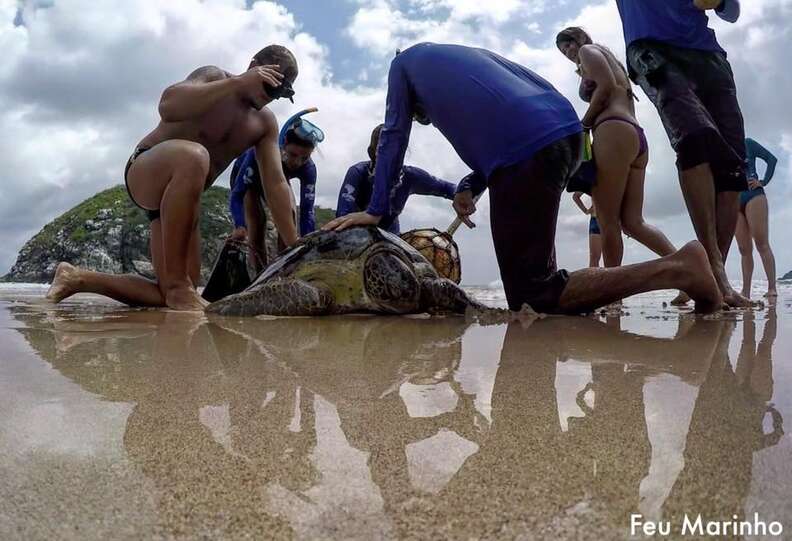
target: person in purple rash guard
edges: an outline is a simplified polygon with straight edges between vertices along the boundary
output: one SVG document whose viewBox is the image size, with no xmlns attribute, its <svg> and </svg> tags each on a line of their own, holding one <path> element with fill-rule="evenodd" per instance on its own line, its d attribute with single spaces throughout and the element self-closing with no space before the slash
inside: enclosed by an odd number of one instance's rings
<svg viewBox="0 0 792 541">
<path fill-rule="evenodd" d="M 444 180 L 439 179 L 422 169 L 405 165 L 402 169 L 400 179 L 391 196 L 390 212 L 382 217 L 378 225 L 382 229 L 395 234 L 400 234 L 399 216 L 403 211 L 409 197 L 414 194 L 442 197 L 452 201 L 456 192 L 456 185 Z M 382 125 L 378 125 L 373 131 L 368 149 L 370 160 L 357 163 L 349 168 L 340 190 L 336 211 L 336 218 L 367 209 L 373 190 L 373 177 L 376 161 L 376 152 Z"/>
<path fill-rule="evenodd" d="M 729 283 L 724 265 L 735 231 L 739 207 L 739 193 L 747 189 L 743 117 L 738 102 L 733 74 L 725 52 L 718 42 L 714 31 L 708 27 L 708 9 L 727 22 L 736 22 L 740 12 L 739 0 L 617 0 L 626 42 L 629 74 L 632 80 L 640 86 L 657 108 L 672 146 L 676 152 L 681 187 L 696 234 L 706 249 L 712 269 L 725 302 L 732 306 L 750 306 L 750 301 L 735 291 Z"/>
<path fill-rule="evenodd" d="M 581 162 L 583 147 L 582 126 L 572 106 L 551 84 L 532 71 L 488 50 L 455 45 L 420 43 L 398 54 L 390 65 L 385 120 L 378 145 L 372 196 L 367 210 L 339 217 L 325 225 L 324 230 L 339 230 L 358 225 L 376 225 L 390 212 L 391 194 L 400 177 L 413 120 L 437 127 L 472 171 L 458 186 L 453 208 L 471 228 L 470 215 L 475 212 L 474 196 L 489 188 L 492 237 L 509 309 L 520 310 L 526 305 L 539 312 L 579 314 L 641 292 L 666 288 L 685 289 L 697 302 L 697 309 L 708 312 L 718 309 L 723 301 L 707 262 L 706 252 L 699 243 L 691 243 L 673 254 L 651 262 L 606 269 L 585 269 L 570 273 L 556 268 L 555 233 L 561 194 Z"/>
</svg>

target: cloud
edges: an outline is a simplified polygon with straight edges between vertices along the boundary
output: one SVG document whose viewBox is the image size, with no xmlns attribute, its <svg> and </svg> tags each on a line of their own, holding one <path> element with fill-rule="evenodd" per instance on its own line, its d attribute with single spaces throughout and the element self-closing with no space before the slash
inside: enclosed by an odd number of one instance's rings
<svg viewBox="0 0 792 541">
<path fill-rule="evenodd" d="M 339 186 L 348 166 L 364 158 L 371 128 L 383 119 L 387 68 L 395 50 L 423 40 L 486 47 L 523 64 L 550 80 L 582 113 L 573 66 L 556 51 L 553 40 L 556 30 L 572 23 L 584 25 L 594 37 L 623 58 L 624 49 L 618 15 L 613 0 L 572 8 L 573 3 L 549 3 L 539 0 L 508 0 L 486 3 L 470 0 L 358 0 L 346 26 L 337 28 L 337 41 L 320 42 L 305 30 L 285 4 L 259 0 L 248 9 L 244 0 L 140 0 L 93 2 L 85 0 L 26 1 L 20 14 L 15 0 L 0 0 L 0 99 L 4 105 L 0 125 L 0 268 L 8 269 L 22 243 L 56 215 L 103 188 L 121 182 L 124 163 L 135 143 L 158 122 L 156 105 L 162 90 L 200 65 L 214 64 L 236 73 L 244 70 L 252 53 L 269 43 L 279 42 L 294 50 L 300 62 L 296 105 L 276 101 L 272 108 L 281 120 L 302 106 L 316 105 L 321 110 L 311 118 L 328 133 L 316 159 L 319 172 L 317 199 L 323 206 L 335 206 Z M 749 134 L 779 154 L 778 176 L 768 189 L 773 232 L 792 227 L 791 189 L 792 122 L 787 101 L 792 75 L 784 69 L 792 17 L 790 0 L 759 0 L 743 4 L 743 17 L 737 25 L 713 22 L 733 64 Z M 645 209 L 647 219 L 665 230 L 677 245 L 693 237 L 676 178 L 673 155 L 653 107 L 639 90 L 638 115 L 650 138 L 651 160 L 647 179 Z M 450 146 L 434 128 L 415 127 L 406 161 L 454 182 L 469 172 Z M 480 228 L 457 232 L 465 263 L 465 281 L 486 284 L 498 277 L 489 231 L 486 197 L 476 218 Z M 560 264 L 576 269 L 587 262 L 587 219 L 564 197 L 557 238 Z M 449 224 L 453 217 L 448 201 L 416 196 L 401 219 L 404 228 Z M 348 41 L 364 53 L 358 81 L 338 83 L 332 69 L 349 60 L 335 55 Z M 780 271 L 792 268 L 792 249 L 775 242 Z M 651 253 L 629 241 L 627 261 L 647 259 Z M 731 258 L 731 274 L 738 274 L 739 260 Z M 315 9 L 333 9 L 323 2 Z"/>
</svg>

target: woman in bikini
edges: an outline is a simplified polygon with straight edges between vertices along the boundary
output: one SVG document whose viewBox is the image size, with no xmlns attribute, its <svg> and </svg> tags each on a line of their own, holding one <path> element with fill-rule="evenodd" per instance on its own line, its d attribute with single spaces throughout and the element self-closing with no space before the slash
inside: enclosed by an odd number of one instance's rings
<svg viewBox="0 0 792 541">
<path fill-rule="evenodd" d="M 769 244 L 768 203 L 764 189 L 773 177 L 778 159 L 767 149 L 751 138 L 746 138 L 746 166 L 749 189 L 740 193 L 740 209 L 735 236 L 741 255 L 743 281 L 742 296 L 750 298 L 754 262 L 753 257 L 753 244 L 755 243 L 765 270 L 768 282 L 768 292 L 764 295 L 772 300 L 777 296 L 775 257 Z M 766 166 L 764 177 L 760 181 L 757 169 L 757 160 L 763 160 Z"/>
<path fill-rule="evenodd" d="M 643 216 L 644 181 L 649 156 L 647 139 L 636 119 L 633 93 L 626 69 L 607 47 L 593 43 L 585 30 L 571 26 L 559 33 L 555 41 L 561 53 L 577 65 L 581 79 L 580 96 L 590 105 L 582 121 L 584 128 L 593 131 L 593 151 L 597 168 L 597 180 L 592 193 L 602 237 L 603 260 L 606 267 L 621 266 L 623 257 L 622 231 L 660 256 L 670 255 L 676 249 L 661 231 L 645 222 Z M 688 298 L 681 296 L 673 301 L 681 305 Z"/>
</svg>

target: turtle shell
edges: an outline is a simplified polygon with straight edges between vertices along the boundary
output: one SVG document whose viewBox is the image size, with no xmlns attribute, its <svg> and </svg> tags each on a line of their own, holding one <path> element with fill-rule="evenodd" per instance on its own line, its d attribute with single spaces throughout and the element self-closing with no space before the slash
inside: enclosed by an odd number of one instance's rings
<svg viewBox="0 0 792 541">
<path fill-rule="evenodd" d="M 440 275 L 458 284 L 461 279 L 461 262 L 458 247 L 451 237 L 446 233 L 433 228 L 411 230 L 402 234 L 401 238 L 422 254 L 435 268 Z"/>
</svg>

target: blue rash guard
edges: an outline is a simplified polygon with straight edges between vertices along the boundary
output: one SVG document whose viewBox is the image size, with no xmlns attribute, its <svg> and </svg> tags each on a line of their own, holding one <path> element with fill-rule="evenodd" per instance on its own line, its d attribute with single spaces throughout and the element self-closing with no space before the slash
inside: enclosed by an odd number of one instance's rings
<svg viewBox="0 0 792 541">
<path fill-rule="evenodd" d="M 658 41 L 682 48 L 710 51 L 726 54 L 717 41 L 714 31 L 708 27 L 709 19 L 705 12 L 695 7 L 693 0 L 617 0 L 617 5 L 621 16 L 626 44 L 628 48 L 633 42 L 644 39 Z M 721 18 L 729 22 L 736 22 L 740 14 L 739 0 L 723 0 L 715 12 Z"/>
<path fill-rule="evenodd" d="M 423 43 L 409 48 L 395 57 L 390 66 L 385 120 L 378 145 L 373 194 L 367 212 L 378 217 L 392 214 L 390 193 L 400 177 L 416 104 L 430 121 L 449 141 L 463 161 L 476 173 L 474 191 L 482 191 L 488 178 L 495 170 L 526 160 L 543 147 L 565 137 L 583 131 L 572 104 L 546 81 L 528 69 L 487 50 L 454 45 Z"/>
<path fill-rule="evenodd" d="M 767 163 L 764 178 L 760 180 L 761 186 L 755 189 L 751 189 L 740 192 L 740 208 L 743 213 L 747 205 L 754 198 L 765 194 L 764 188 L 770 181 L 774 174 L 777 162 L 777 158 L 768 150 L 751 138 L 746 138 L 745 142 L 746 148 L 746 175 L 748 179 L 759 179 L 756 163 L 757 158 Z"/>
<path fill-rule="evenodd" d="M 379 227 L 395 234 L 400 234 L 400 226 L 398 218 L 402 212 L 410 195 L 416 194 L 442 197 L 446 199 L 453 199 L 456 189 L 454 184 L 437 178 L 417 167 L 403 166 L 399 180 L 391 194 L 388 214 L 382 216 Z M 356 164 L 349 168 L 339 193 L 336 216 L 337 217 L 364 210 L 369 205 L 373 189 L 373 178 L 370 161 L 364 161 Z"/>
<path fill-rule="evenodd" d="M 245 194 L 251 186 L 261 186 L 261 181 L 255 155 L 255 149 L 249 149 L 234 162 L 231 175 L 232 179 L 232 188 L 229 205 L 235 227 L 246 227 L 243 202 Z M 304 165 L 293 171 L 284 168 L 284 174 L 287 179 L 297 178 L 300 182 L 300 234 L 303 236 L 315 230 L 315 214 L 314 210 L 315 188 L 317 173 L 313 160 L 309 158 Z"/>
<path fill-rule="evenodd" d="M 756 160 L 760 159 L 766 163 L 766 168 L 764 178 L 760 180 L 763 187 L 767 185 L 773 177 L 777 163 L 777 158 L 771 152 L 754 140 L 750 138 L 746 138 L 746 175 L 748 179 L 759 178 L 756 165 Z"/>
</svg>

